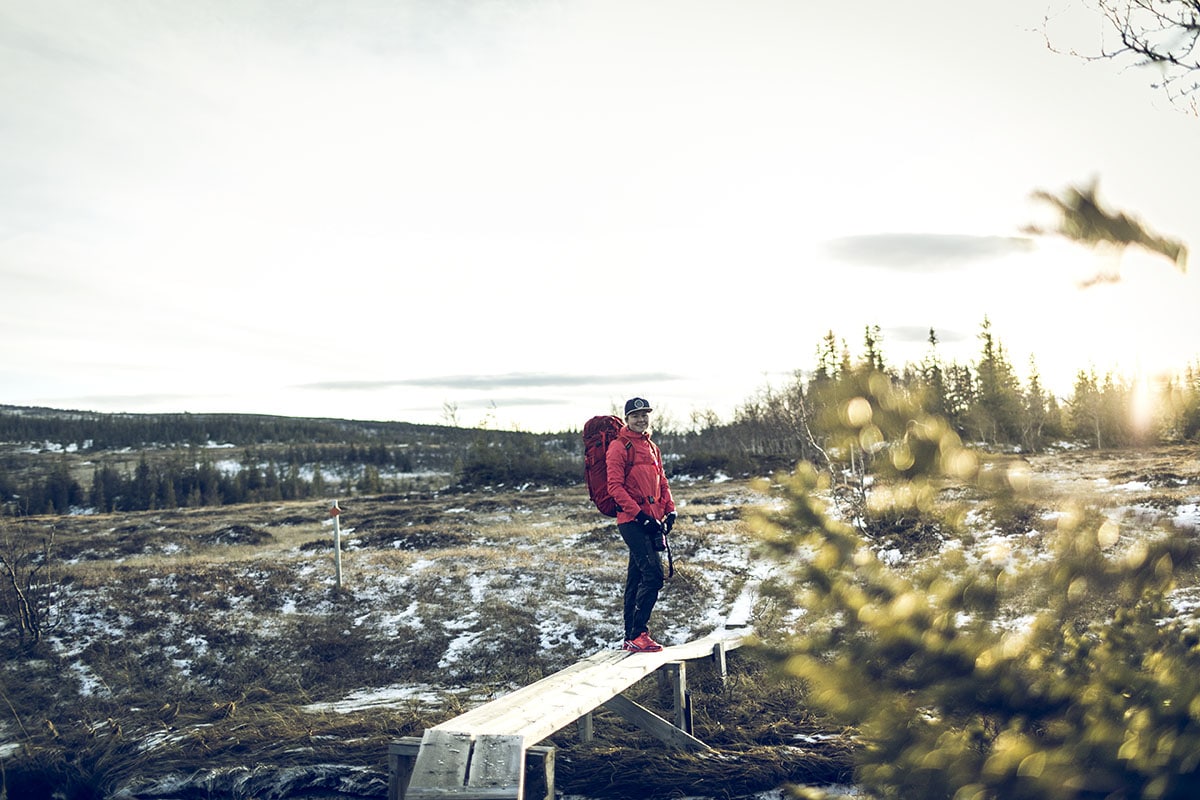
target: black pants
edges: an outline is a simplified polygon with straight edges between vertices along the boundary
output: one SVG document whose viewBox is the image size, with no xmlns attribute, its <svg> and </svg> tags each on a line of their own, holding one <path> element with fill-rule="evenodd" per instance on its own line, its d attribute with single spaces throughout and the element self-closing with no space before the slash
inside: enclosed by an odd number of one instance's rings
<svg viewBox="0 0 1200 800">
<path fill-rule="evenodd" d="M 625 638 L 630 641 L 648 630 L 647 624 L 664 582 L 664 576 L 659 553 L 653 549 L 651 539 L 640 524 L 634 523 L 618 524 L 618 529 L 629 550 L 629 560 L 624 595 L 624 616 Z"/>
</svg>

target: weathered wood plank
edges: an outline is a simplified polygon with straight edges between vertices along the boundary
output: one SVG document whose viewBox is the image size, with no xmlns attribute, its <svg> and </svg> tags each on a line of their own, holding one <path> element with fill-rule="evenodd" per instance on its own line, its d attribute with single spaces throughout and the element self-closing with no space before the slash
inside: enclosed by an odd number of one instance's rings
<svg viewBox="0 0 1200 800">
<path fill-rule="evenodd" d="M 580 673 L 585 673 L 597 667 L 619 661 L 630 654 L 620 651 L 600 651 L 592 656 L 582 660 L 560 671 L 494 700 L 438 725 L 434 729 L 470 730 L 506 713 L 514 707 L 521 707 L 533 701 L 540 702 L 542 697 L 551 696 L 558 692 L 575 686 Z"/>
<path fill-rule="evenodd" d="M 524 758 L 525 766 L 525 800 L 554 800 L 556 748 L 552 746 L 531 746 L 525 750 Z M 388 800 L 406 800 L 415 761 L 418 755 L 422 741 L 422 737 L 401 737 L 391 743 L 388 750 L 390 771 Z M 455 795 L 447 794 L 447 798 L 457 799 Z"/>
<path fill-rule="evenodd" d="M 676 660 L 691 660 L 711 656 L 714 645 L 723 641 L 727 650 L 735 649 L 743 644 L 748 637 L 748 630 L 742 629 L 735 630 L 718 630 L 700 639 L 666 648 L 659 655 L 663 655 L 667 661 Z"/>
<path fill-rule="evenodd" d="M 424 733 L 414 767 L 406 797 L 413 798 L 444 796 L 448 792 L 460 790 L 465 786 L 471 751 L 471 734 L 429 729 Z"/>
<path fill-rule="evenodd" d="M 669 662 L 712 656 L 718 642 L 727 650 L 739 646 L 743 639 L 743 632 L 719 631 L 693 642 L 666 648 L 658 653 L 632 653 L 616 650 L 600 651 L 556 673 L 440 724 L 432 729 L 478 735 L 507 734 L 522 735 L 527 743 L 536 743 L 567 726 Z"/>
<path fill-rule="evenodd" d="M 522 737 L 507 735 L 483 735 L 475 739 L 467 783 L 467 794 L 474 796 L 523 798 L 525 775 L 524 741 Z"/>
<path fill-rule="evenodd" d="M 538 742 L 573 722 L 655 671 L 660 665 L 660 658 L 630 659 L 595 670 L 578 674 L 576 683 L 555 693 L 526 699 L 521 705 L 503 704 L 498 710 L 504 711 L 480 724 L 475 720 L 457 718 L 457 723 L 472 723 L 473 732 L 502 733 L 522 733 L 528 742 Z"/>
</svg>

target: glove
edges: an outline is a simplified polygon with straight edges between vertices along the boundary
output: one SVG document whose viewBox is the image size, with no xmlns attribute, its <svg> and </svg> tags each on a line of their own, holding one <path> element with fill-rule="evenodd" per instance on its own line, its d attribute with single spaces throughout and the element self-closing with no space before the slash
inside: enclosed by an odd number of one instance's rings
<svg viewBox="0 0 1200 800">
<path fill-rule="evenodd" d="M 644 531 L 649 535 L 654 535 L 662 532 L 662 527 L 660 523 L 644 511 L 639 511 L 635 521 L 642 526 Z"/>
<path fill-rule="evenodd" d="M 664 529 L 664 533 L 669 534 L 672 530 L 676 520 L 677 514 L 673 511 L 667 514 L 663 522 Z"/>
<path fill-rule="evenodd" d="M 666 540 L 666 534 L 663 525 L 653 518 L 644 512 L 639 512 L 636 521 L 641 524 L 650 542 L 652 549 L 659 552 L 665 551 L 667 547 Z"/>
</svg>

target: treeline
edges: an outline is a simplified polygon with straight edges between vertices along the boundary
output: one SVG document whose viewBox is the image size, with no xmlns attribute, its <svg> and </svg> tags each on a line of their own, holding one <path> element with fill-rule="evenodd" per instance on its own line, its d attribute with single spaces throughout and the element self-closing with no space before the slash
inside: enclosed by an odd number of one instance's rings
<svg viewBox="0 0 1200 800">
<path fill-rule="evenodd" d="M 299 499 L 335 493 L 405 491 L 395 475 L 423 471 L 437 472 L 462 489 L 501 485 L 571 485 L 582 481 L 580 432 L 542 434 L 391 423 L 296 419 L 250 415 L 109 415 L 0 407 L 0 442 L 72 444 L 48 466 L 46 454 L 19 456 L 11 453 L 0 460 L 0 508 L 9 513 L 63 513 L 73 508 L 115 511 Z M 969 365 L 941 359 L 935 331 L 930 330 L 928 353 L 919 363 L 893 367 L 886 361 L 879 327 L 867 328 L 858 357 L 830 331 L 818 345 L 815 369 L 780 388 L 765 389 L 739 407 L 729 423 L 708 414 L 693 420 L 689 430 L 669 428 L 655 432 L 672 474 L 760 474 L 806 461 L 818 463 L 847 455 L 830 452 L 832 433 L 844 425 L 845 402 L 864 374 L 876 375 L 949 423 L 963 440 L 989 447 L 1036 453 L 1060 441 L 1099 449 L 1200 439 L 1200 369 L 1189 367 L 1181 376 L 1154 387 L 1139 386 L 1122 376 L 1079 371 L 1071 396 L 1061 400 L 1046 390 L 1032 358 L 1023 382 L 985 317 L 979 333 L 979 358 Z M 239 460 L 214 461 L 212 442 L 236 443 L 242 450 Z M 106 453 L 89 474 L 72 453 Z M 108 451 L 131 450 L 133 455 L 110 457 Z"/>
<path fill-rule="evenodd" d="M 945 418 L 964 440 L 984 446 L 1036 453 L 1056 443 L 1068 442 L 1081 447 L 1108 448 L 1192 441 L 1200 437 L 1200 369 L 1189 366 L 1181 376 L 1153 386 L 1139 386 L 1126 377 L 1080 370 L 1071 396 L 1061 400 L 1045 389 L 1033 358 L 1023 383 L 986 317 L 979 332 L 980 355 L 972 365 L 941 359 L 935 330 L 930 329 L 928 355 L 918 363 L 896 368 L 886 362 L 878 326 L 865 330 L 862 353 L 855 359 L 846 344 L 831 332 L 818 345 L 816 369 L 780 388 L 765 390 L 739 407 L 729 425 L 712 420 L 695 439 L 687 460 L 740 467 L 763 458 L 818 461 L 825 457 L 831 434 L 840 426 L 847 391 L 866 373 L 881 375 L 895 389 L 914 397 L 927 410 Z"/>
<path fill-rule="evenodd" d="M 562 486 L 582 482 L 582 443 L 579 434 L 565 434 L 549 436 L 523 433 L 500 436 L 481 431 L 466 453 L 457 472 L 459 485 L 465 488 L 532 483 L 540 485 Z"/>
<path fill-rule="evenodd" d="M 0 442 L 16 446 L 0 457 L 0 514 L 66 513 L 76 508 L 106 512 L 298 499 L 354 492 L 404 491 L 419 482 L 384 476 L 418 472 L 453 474 L 459 468 L 476 432 L 452 427 L 393 422 L 328 420 L 229 414 L 111 414 L 0 406 Z"/>
<path fill-rule="evenodd" d="M 915 392 L 894 390 L 890 377 L 862 370 L 829 439 L 851 452 L 862 441 L 872 444 L 874 480 L 827 506 L 828 483 L 818 471 L 804 465 L 779 487 L 777 507 L 750 509 L 748 522 L 769 544 L 782 608 L 803 608 L 806 622 L 763 637 L 781 671 L 805 687 L 804 707 L 821 715 L 831 729 L 854 733 L 862 744 L 854 749 L 855 783 L 871 798 L 1172 798 L 1182 800 L 1200 797 L 1200 730 L 1194 722 L 1196 696 L 1200 696 L 1200 660 L 1195 615 L 1178 600 L 1178 587 L 1194 585 L 1200 550 L 1194 526 L 1114 519 L 1084 498 L 1063 498 L 1060 487 L 1023 486 L 996 476 L 940 419 L 914 403 Z M 928 490 L 947 481 L 968 491 L 971 500 L 936 501 Z M 968 507 L 985 518 L 988 532 L 974 542 L 960 514 Z M 1026 540 L 999 552 L 984 540 Z M 1075 507 L 1047 526 L 1042 512 Z"/>
<path fill-rule="evenodd" d="M 432 448 L 468 444 L 472 438 L 472 431 L 454 427 L 395 422 L 297 418 L 246 414 L 115 414 L 8 406 L 0 406 L 0 442 L 55 443 L 80 451 L 201 446 L 232 443 L 242 446 L 269 444 L 424 444 Z"/>
<path fill-rule="evenodd" d="M 0 456 L 0 514 L 63 514 L 77 508 L 105 512 L 271 501 L 423 489 L 434 480 L 444 487 L 448 479 L 468 488 L 514 480 L 562 485 L 577 480 L 578 437 L 397 423 L 293 419 L 255 415 L 109 414 L 0 406 L 0 441 L 15 446 Z"/>
<path fill-rule="evenodd" d="M 90 482 L 83 484 L 74 477 L 73 460 L 63 453 L 54 457 L 52 465 L 44 474 L 30 476 L 17 483 L 8 471 L 0 470 L 0 497 L 6 498 L 6 512 L 18 514 L 65 513 L 73 509 L 87 508 L 97 512 L 130 511 L 184 507 L 217 506 L 240 503 L 293 500 L 356 492 L 369 494 L 404 488 L 397 480 L 385 481 L 383 474 L 413 471 L 411 456 L 382 447 L 329 446 L 290 446 L 278 452 L 262 448 L 245 448 L 238 459 L 214 460 L 210 451 L 195 449 L 149 453 L 143 451 L 130 471 L 109 460 L 92 469 Z"/>
</svg>

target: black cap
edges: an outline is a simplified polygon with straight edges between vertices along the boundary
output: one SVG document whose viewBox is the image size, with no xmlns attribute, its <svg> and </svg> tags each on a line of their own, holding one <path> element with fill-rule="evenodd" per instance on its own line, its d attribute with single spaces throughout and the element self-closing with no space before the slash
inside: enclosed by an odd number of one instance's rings
<svg viewBox="0 0 1200 800">
<path fill-rule="evenodd" d="M 647 400 L 639 397 L 635 397 L 630 399 L 625 403 L 624 414 L 626 416 L 635 411 L 652 411 L 652 408 Z"/>
</svg>

